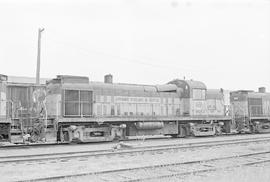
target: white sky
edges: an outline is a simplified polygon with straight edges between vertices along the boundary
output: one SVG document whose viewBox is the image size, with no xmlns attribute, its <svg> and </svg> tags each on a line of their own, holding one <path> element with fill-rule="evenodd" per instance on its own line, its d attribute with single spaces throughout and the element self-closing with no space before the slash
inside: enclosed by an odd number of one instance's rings
<svg viewBox="0 0 270 182">
<path fill-rule="evenodd" d="M 30 0 L 21 2 L 21 0 L 0 0 L 0 73 L 9 75 L 26 76 L 35 76 L 37 48 L 37 31 L 40 26 L 45 28 L 42 38 L 41 77 L 54 77 L 58 74 L 80 75 L 89 76 L 92 81 L 103 81 L 103 76 L 108 73 L 114 74 L 114 82 L 152 84 L 163 84 L 175 78 L 185 78 L 203 81 L 210 88 L 221 88 L 234 90 L 239 89 L 256 89 L 260 86 L 266 86 L 270 91 L 270 0 L 147 0 L 64 0 L 60 1 L 54 0 Z"/>
</svg>

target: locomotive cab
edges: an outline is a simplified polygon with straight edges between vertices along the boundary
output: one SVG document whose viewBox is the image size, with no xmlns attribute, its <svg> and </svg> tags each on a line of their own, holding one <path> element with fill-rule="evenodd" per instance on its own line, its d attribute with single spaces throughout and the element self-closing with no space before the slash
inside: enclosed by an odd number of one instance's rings
<svg viewBox="0 0 270 182">
<path fill-rule="evenodd" d="M 214 124 L 204 122 L 209 120 L 208 116 L 207 101 L 206 96 L 207 98 L 207 89 L 204 83 L 198 81 L 190 80 L 179 80 L 177 79 L 170 82 L 169 83 L 177 85 L 177 86 L 183 90 L 182 93 L 181 99 L 183 104 L 183 112 L 184 116 L 191 118 L 188 122 L 190 126 L 184 125 L 180 126 L 185 128 L 181 129 L 179 130 L 181 131 L 188 131 L 185 133 L 190 133 L 194 136 L 208 136 L 215 135 L 215 128 Z"/>
<path fill-rule="evenodd" d="M 230 122 L 231 118 L 225 115 L 225 109 L 224 96 L 223 89 L 217 90 L 219 89 L 207 89 L 204 83 L 199 81 L 189 80 L 174 80 L 169 83 L 175 84 L 183 90 L 182 97 L 183 106 L 184 110 L 184 116 L 190 117 L 188 118 L 190 119 L 186 122 L 190 124 L 187 128 L 186 125 L 181 125 L 181 127 L 186 127 L 179 131 L 185 131 L 190 130 L 186 133 L 190 133 L 195 136 L 210 136 L 223 133 L 222 132 L 230 133 Z"/>
</svg>

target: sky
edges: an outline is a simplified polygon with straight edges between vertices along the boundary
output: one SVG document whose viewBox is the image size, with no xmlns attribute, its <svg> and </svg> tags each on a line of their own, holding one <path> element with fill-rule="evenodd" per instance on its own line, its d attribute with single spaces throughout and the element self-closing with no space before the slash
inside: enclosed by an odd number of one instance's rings
<svg viewBox="0 0 270 182">
<path fill-rule="evenodd" d="M 52 78 L 58 75 L 73 75 L 88 76 L 93 81 L 103 81 L 104 74 L 113 74 L 113 82 L 145 84 L 164 84 L 176 78 L 198 80 L 204 82 L 208 88 L 222 88 L 230 90 L 249 89 L 256 90 L 261 86 L 265 86 L 270 92 L 270 0 L 113 0 L 0 0 L 0 74 L 35 77 L 36 68 L 38 27 L 43 27 L 41 47 L 41 77 Z"/>
</svg>

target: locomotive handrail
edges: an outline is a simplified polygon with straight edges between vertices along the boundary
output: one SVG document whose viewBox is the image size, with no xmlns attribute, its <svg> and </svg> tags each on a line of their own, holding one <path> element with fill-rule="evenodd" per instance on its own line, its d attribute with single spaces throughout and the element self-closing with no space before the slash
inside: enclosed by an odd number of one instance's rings
<svg viewBox="0 0 270 182">
<path fill-rule="evenodd" d="M 65 118 L 77 118 L 75 119 L 84 118 L 82 119 L 93 118 L 99 119 L 104 118 L 149 118 L 153 119 L 166 118 L 190 118 L 203 119 L 214 118 L 218 119 L 223 118 L 231 118 L 231 116 L 227 116 L 213 115 L 207 115 L 195 116 L 177 115 L 162 116 L 156 115 L 157 116 L 138 115 L 134 115 L 130 116 L 126 115 L 87 115 L 89 116 L 84 115 L 84 117 L 72 115 L 71 116 L 67 115 L 66 115 L 62 117 Z M 52 116 L 48 116 L 48 117 L 53 118 Z M 56 117 L 55 115 L 54 117 Z"/>
<path fill-rule="evenodd" d="M 129 117 L 125 116 L 119 117 L 102 117 L 92 116 L 94 117 L 84 118 L 60 118 L 59 117 L 58 122 L 101 122 L 99 123 L 106 122 L 120 122 L 122 121 L 127 122 L 146 121 L 197 121 L 214 120 L 212 121 L 219 120 L 226 120 L 228 121 L 232 119 L 229 117 L 220 117 L 218 118 L 213 116 L 209 117 L 179 117 L 174 116 L 168 117 L 169 116 L 159 117 L 136 117 Z"/>
</svg>

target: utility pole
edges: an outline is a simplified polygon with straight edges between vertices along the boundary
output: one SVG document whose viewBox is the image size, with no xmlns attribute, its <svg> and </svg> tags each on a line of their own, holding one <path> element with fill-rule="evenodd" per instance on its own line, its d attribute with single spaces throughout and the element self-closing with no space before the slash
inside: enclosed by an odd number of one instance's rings
<svg viewBox="0 0 270 182">
<path fill-rule="evenodd" d="M 39 28 L 38 31 L 38 48 L 37 57 L 37 61 L 36 76 L 36 84 L 39 85 L 40 83 L 40 59 L 41 43 L 41 34 L 44 30 L 44 28 Z"/>
</svg>

